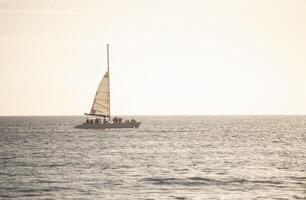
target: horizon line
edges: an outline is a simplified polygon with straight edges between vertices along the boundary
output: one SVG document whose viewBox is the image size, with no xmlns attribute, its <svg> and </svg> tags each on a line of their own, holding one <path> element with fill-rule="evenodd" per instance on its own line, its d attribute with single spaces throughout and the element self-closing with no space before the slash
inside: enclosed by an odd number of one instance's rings
<svg viewBox="0 0 306 200">
<path fill-rule="evenodd" d="M 126 116 L 145 117 L 160 117 L 158 116 L 165 117 L 182 117 L 186 116 L 186 117 L 190 116 L 195 117 L 200 116 L 198 117 L 205 116 L 306 116 L 306 114 L 151 114 L 147 115 L 141 114 L 130 115 L 122 114 L 123 115 L 117 114 L 119 115 L 111 115 L 114 116 Z M 84 116 L 85 118 L 85 115 L 73 115 L 75 114 L 69 115 L 60 114 L 54 115 L 55 114 L 50 115 L 46 114 L 39 114 L 35 115 L 29 114 L 20 114 L 15 115 L 0 115 L 0 117 L 80 117 Z"/>
</svg>

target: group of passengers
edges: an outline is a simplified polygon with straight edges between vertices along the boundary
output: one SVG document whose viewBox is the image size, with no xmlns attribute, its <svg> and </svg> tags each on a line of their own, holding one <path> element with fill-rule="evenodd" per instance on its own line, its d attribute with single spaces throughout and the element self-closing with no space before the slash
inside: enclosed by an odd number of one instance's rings
<svg viewBox="0 0 306 200">
<path fill-rule="evenodd" d="M 134 119 L 128 120 L 123 121 L 123 119 L 118 117 L 114 117 L 112 120 L 112 121 L 114 124 L 121 123 L 135 123 L 136 121 Z M 102 124 L 102 122 L 101 118 L 97 118 L 95 119 L 87 119 L 86 122 L 88 124 Z M 111 123 L 111 121 L 106 119 L 107 118 L 103 118 L 103 124 Z"/>
<path fill-rule="evenodd" d="M 101 118 L 97 118 L 95 119 L 87 119 L 86 122 L 88 124 L 101 124 L 102 122 Z M 104 118 L 103 117 L 103 122 L 104 124 L 109 122 Z"/>
<path fill-rule="evenodd" d="M 113 123 L 122 123 L 122 118 L 120 118 L 114 117 L 113 119 Z"/>
</svg>

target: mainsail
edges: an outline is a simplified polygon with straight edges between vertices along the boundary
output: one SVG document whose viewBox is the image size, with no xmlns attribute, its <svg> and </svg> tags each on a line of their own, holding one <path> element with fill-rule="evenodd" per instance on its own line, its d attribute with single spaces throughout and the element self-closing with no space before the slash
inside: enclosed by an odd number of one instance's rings
<svg viewBox="0 0 306 200">
<path fill-rule="evenodd" d="M 110 96 L 109 77 L 109 71 L 107 71 L 100 83 L 97 90 L 92 107 L 90 113 L 92 115 L 99 115 L 107 117 L 111 116 L 110 115 Z"/>
<path fill-rule="evenodd" d="M 107 71 L 103 77 L 98 87 L 90 113 L 90 115 L 102 116 L 105 117 L 110 117 L 110 93 L 109 74 L 109 46 L 107 43 Z"/>
</svg>

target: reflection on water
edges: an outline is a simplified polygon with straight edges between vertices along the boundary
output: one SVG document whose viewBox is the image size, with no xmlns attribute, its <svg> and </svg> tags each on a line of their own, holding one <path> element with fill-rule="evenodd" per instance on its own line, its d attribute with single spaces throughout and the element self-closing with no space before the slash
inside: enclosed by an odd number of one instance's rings
<svg viewBox="0 0 306 200">
<path fill-rule="evenodd" d="M 143 117 L 135 118 L 143 122 L 140 128 L 136 129 L 106 130 L 77 130 L 74 126 L 84 121 L 83 117 L 0 117 L 0 199 L 18 198 L 23 199 L 63 198 L 84 199 L 226 199 L 305 199 L 306 192 L 306 117 L 283 116 L 257 117 L 210 117 Z"/>
</svg>

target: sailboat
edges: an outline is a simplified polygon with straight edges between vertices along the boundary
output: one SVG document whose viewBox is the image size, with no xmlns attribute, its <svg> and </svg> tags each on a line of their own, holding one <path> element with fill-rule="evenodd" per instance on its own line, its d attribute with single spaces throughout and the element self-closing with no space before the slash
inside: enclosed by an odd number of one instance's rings
<svg viewBox="0 0 306 200">
<path fill-rule="evenodd" d="M 138 122 L 133 119 L 129 120 L 125 120 L 119 117 L 111 117 L 110 96 L 110 84 L 109 61 L 109 44 L 107 44 L 107 71 L 103 77 L 99 85 L 89 114 L 85 113 L 86 116 L 88 116 L 87 120 L 83 124 L 75 126 L 75 128 L 84 129 L 103 129 L 124 128 L 138 128 L 142 122 Z"/>
</svg>

